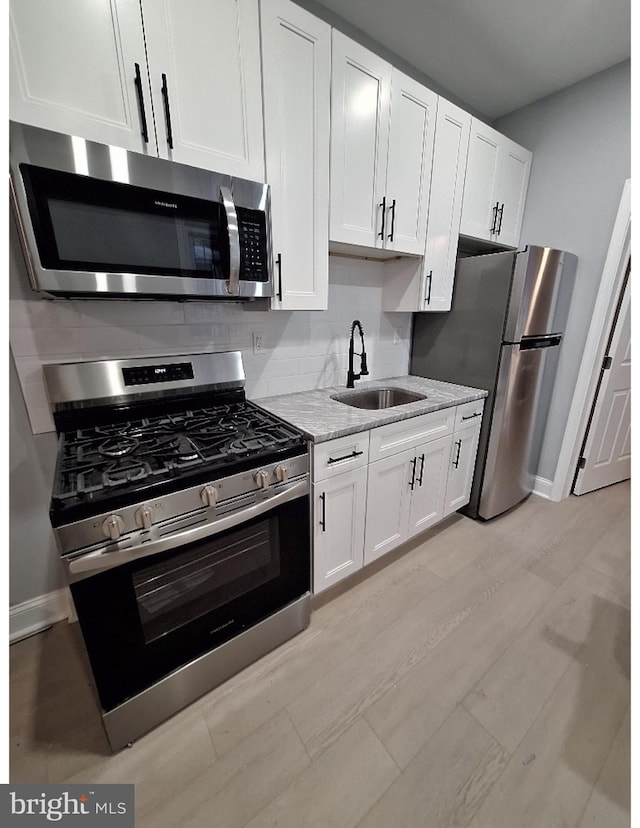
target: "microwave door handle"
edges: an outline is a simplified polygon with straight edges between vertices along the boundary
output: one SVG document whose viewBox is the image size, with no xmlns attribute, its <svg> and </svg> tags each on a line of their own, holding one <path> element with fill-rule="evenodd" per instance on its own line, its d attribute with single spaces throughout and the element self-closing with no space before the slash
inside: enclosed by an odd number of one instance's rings
<svg viewBox="0 0 640 828">
<path fill-rule="evenodd" d="M 236 210 L 231 191 L 227 186 L 220 186 L 220 197 L 226 214 L 229 245 L 229 280 L 227 286 L 227 290 L 230 295 L 239 295 L 240 251 L 238 221 Z"/>
</svg>

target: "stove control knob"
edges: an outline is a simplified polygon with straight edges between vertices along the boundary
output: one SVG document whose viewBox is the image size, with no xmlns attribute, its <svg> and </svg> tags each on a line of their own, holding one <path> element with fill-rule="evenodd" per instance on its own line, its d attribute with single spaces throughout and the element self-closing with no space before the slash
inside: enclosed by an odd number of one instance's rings
<svg viewBox="0 0 640 828">
<path fill-rule="evenodd" d="M 120 537 L 125 527 L 124 522 L 121 516 L 114 514 L 106 518 L 102 525 L 104 535 L 113 541 L 117 541 Z"/>
<path fill-rule="evenodd" d="M 201 499 L 203 503 L 207 506 L 211 507 L 215 506 L 218 499 L 218 491 L 215 487 L 211 485 L 206 485 L 202 490 L 200 494 Z"/>
<path fill-rule="evenodd" d="M 287 466 L 279 465 L 275 467 L 275 475 L 278 482 L 287 482 L 288 478 L 289 470 Z"/>
<path fill-rule="evenodd" d="M 256 473 L 254 478 L 256 483 L 258 487 L 263 489 L 267 489 L 269 485 L 269 475 L 265 470 L 261 470 Z"/>
<path fill-rule="evenodd" d="M 142 506 L 136 511 L 134 516 L 136 523 L 138 526 L 147 530 L 151 528 L 153 521 L 153 512 L 149 506 Z"/>
</svg>

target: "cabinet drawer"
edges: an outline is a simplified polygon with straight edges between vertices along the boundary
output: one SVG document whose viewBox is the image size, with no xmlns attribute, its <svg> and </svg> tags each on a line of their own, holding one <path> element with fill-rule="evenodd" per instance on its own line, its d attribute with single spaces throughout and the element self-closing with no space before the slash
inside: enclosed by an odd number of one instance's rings
<svg viewBox="0 0 640 828">
<path fill-rule="evenodd" d="M 317 482 L 354 469 L 367 466 L 369 457 L 369 430 L 322 443 L 313 446 L 313 480 Z"/>
<path fill-rule="evenodd" d="M 413 448 L 421 443 L 442 437 L 453 432 L 455 416 L 455 407 L 451 407 L 376 428 L 371 431 L 370 446 L 370 463 L 382 458 L 393 455 L 406 449 Z"/>
<path fill-rule="evenodd" d="M 455 428 L 456 431 L 462 428 L 472 427 L 477 425 L 481 422 L 484 406 L 485 398 L 474 401 L 456 407 Z"/>
</svg>

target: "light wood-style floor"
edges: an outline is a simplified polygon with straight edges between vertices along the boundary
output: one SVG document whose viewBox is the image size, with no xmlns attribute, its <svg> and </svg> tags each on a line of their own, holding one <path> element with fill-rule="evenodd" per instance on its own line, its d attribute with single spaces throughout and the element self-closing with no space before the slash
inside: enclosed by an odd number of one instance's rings
<svg viewBox="0 0 640 828">
<path fill-rule="evenodd" d="M 315 607 L 310 628 L 123 751 L 110 756 L 79 647 L 77 625 L 62 624 L 11 647 L 11 782 L 135 782 L 138 828 L 179 826 L 320 828 L 470 826 L 474 828 L 625 826 L 629 825 L 630 767 L 629 606 L 630 596 L 629 483 L 554 504 L 534 496 L 507 515 L 485 525 L 457 516 Z"/>
</svg>

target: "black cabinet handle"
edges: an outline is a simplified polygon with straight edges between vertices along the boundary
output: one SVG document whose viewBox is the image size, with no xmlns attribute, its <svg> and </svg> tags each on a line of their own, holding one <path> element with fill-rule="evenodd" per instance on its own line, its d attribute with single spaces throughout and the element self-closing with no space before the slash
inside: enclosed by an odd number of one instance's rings
<svg viewBox="0 0 640 828">
<path fill-rule="evenodd" d="M 167 143 L 169 148 L 173 150 L 173 142 L 169 98 L 166 74 L 162 73 L 162 94 L 164 105 L 167 136 Z"/>
<path fill-rule="evenodd" d="M 462 417 L 462 421 L 463 421 L 479 417 L 483 416 L 482 415 L 482 414 L 478 412 L 476 412 L 470 415 L 463 415 Z"/>
<path fill-rule="evenodd" d="M 492 216 L 493 216 L 491 229 L 490 230 L 490 234 L 496 233 L 496 226 L 499 207 L 499 202 L 496 203 L 492 210 Z"/>
<path fill-rule="evenodd" d="M 278 287 L 277 296 L 279 301 L 282 302 L 282 258 L 281 253 L 278 253 L 276 260 L 276 265 L 278 269 Z"/>
<path fill-rule="evenodd" d="M 427 295 L 425 299 L 426 304 L 430 304 L 432 287 L 432 279 L 433 273 L 431 270 L 427 276 L 428 284 Z"/>
<path fill-rule="evenodd" d="M 393 243 L 396 212 L 396 199 L 393 199 L 390 209 L 391 213 L 392 211 L 391 231 L 388 237 Z"/>
<path fill-rule="evenodd" d="M 503 220 L 504 203 L 502 203 L 502 204 L 499 211 L 500 213 L 500 217 L 498 227 L 496 233 L 498 235 L 500 234 Z"/>
<path fill-rule="evenodd" d="M 359 456 L 363 454 L 363 451 L 359 451 L 354 450 L 350 454 L 340 457 L 334 458 L 332 457 L 328 457 L 327 464 L 331 464 L 339 462 Z"/>
<path fill-rule="evenodd" d="M 409 485 L 411 490 L 413 490 L 414 489 L 416 469 L 417 461 L 417 457 L 414 457 L 411 462 L 412 464 L 412 474 L 411 479 Z"/>
<path fill-rule="evenodd" d="M 141 133 L 145 143 L 149 143 L 148 130 L 144 101 L 140 68 L 139 64 L 135 62 L 135 77 L 134 82 L 137 93 L 142 125 Z"/>
<path fill-rule="evenodd" d="M 384 240 L 385 228 L 386 201 L 386 197 L 383 197 L 381 204 L 379 205 L 382 209 L 382 217 L 381 230 L 378 234 L 378 237 Z"/>
<path fill-rule="evenodd" d="M 421 456 L 421 464 L 419 478 L 417 482 L 417 483 L 421 488 L 423 481 L 424 468 L 425 460 L 425 455 L 424 452 Z"/>
<path fill-rule="evenodd" d="M 326 493 L 320 494 L 320 498 L 322 505 L 322 510 L 320 522 L 319 522 L 323 532 L 327 531 L 326 530 L 326 503 L 325 501 L 326 497 Z"/>
<path fill-rule="evenodd" d="M 462 440 L 458 440 L 455 444 L 457 447 L 457 452 L 455 461 L 453 461 L 453 466 L 458 469 L 459 465 L 459 464 L 461 449 Z"/>
</svg>

